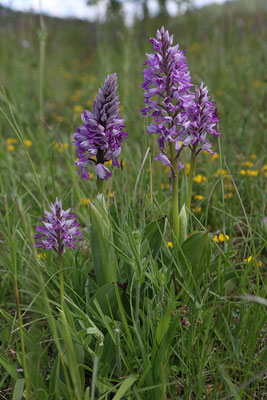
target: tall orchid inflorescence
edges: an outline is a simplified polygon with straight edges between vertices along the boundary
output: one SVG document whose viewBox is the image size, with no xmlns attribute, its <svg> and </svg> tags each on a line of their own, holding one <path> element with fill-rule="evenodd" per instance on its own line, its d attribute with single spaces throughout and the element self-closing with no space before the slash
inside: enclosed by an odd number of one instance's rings
<svg viewBox="0 0 267 400">
<path fill-rule="evenodd" d="M 45 211 L 45 217 L 42 217 L 43 225 L 36 228 L 38 233 L 35 236 L 36 242 L 35 246 L 38 248 L 48 249 L 52 249 L 56 251 L 60 257 L 65 251 L 66 247 L 69 247 L 75 249 L 77 248 L 77 237 L 82 236 L 81 232 L 78 229 L 79 225 L 76 221 L 76 216 L 70 212 L 70 209 L 64 211 L 62 208 L 62 204 L 61 200 L 56 199 L 55 204 L 51 203 L 50 208 L 52 212 Z"/>
<path fill-rule="evenodd" d="M 166 144 L 173 144 L 173 149 L 176 153 L 175 156 L 177 161 L 184 144 L 182 144 L 186 133 L 190 124 L 187 114 L 185 110 L 194 99 L 194 95 L 190 90 L 192 83 L 185 56 L 183 51 L 179 50 L 179 45 L 171 46 L 173 42 L 173 37 L 162 27 L 157 33 L 156 39 L 152 38 L 150 40 L 154 46 L 155 54 L 147 54 L 147 59 L 144 64 L 147 67 L 143 70 L 144 82 L 141 87 L 145 89 L 144 100 L 148 107 L 142 109 L 143 115 L 149 115 L 154 117 L 154 122 L 146 128 L 149 133 L 161 134 L 158 140 L 160 152 L 156 159 L 169 166 L 173 169 L 173 174 L 176 174 L 175 167 L 171 160 L 172 156 L 167 153 Z M 180 163 L 176 163 L 179 169 L 183 167 Z"/>
<path fill-rule="evenodd" d="M 199 152 L 205 150 L 212 153 L 211 146 L 206 137 L 208 132 L 218 137 L 219 133 L 216 129 L 216 125 L 219 121 L 218 114 L 213 101 L 209 97 L 207 87 L 202 83 L 200 87 L 192 84 L 184 52 L 179 49 L 179 45 L 172 46 L 173 38 L 163 26 L 157 33 L 156 39 L 152 38 L 150 40 L 154 47 L 154 54 L 147 54 L 147 58 L 143 72 L 144 82 L 141 87 L 145 90 L 144 99 L 147 107 L 142 109 L 142 114 L 154 117 L 154 122 L 147 127 L 147 133 L 160 134 L 158 141 L 160 152 L 156 158 L 171 169 L 173 209 L 173 229 L 177 240 L 179 241 L 180 230 L 179 225 L 178 188 L 178 176 L 177 171 L 184 167 L 180 159 L 182 150 L 187 147 L 191 150 L 190 173 L 186 203 L 188 221 L 191 199 L 195 159 Z M 194 86 L 195 92 L 191 91 Z"/>
<path fill-rule="evenodd" d="M 94 164 L 96 173 L 101 180 L 107 180 L 111 175 L 110 170 L 105 166 L 105 162 L 112 160 L 113 165 L 119 167 L 117 157 L 121 151 L 121 141 L 128 135 L 123 130 L 124 124 L 124 120 L 119 117 L 119 102 L 117 88 L 117 74 L 113 73 L 107 77 L 102 88 L 100 88 L 94 103 L 93 112 L 85 110 L 81 116 L 84 125 L 80 125 L 74 135 L 74 140 L 73 144 L 78 147 L 78 161 L 75 163 L 80 166 L 80 172 L 81 178 L 89 179 L 89 175 L 87 169 L 89 164 Z"/>
</svg>

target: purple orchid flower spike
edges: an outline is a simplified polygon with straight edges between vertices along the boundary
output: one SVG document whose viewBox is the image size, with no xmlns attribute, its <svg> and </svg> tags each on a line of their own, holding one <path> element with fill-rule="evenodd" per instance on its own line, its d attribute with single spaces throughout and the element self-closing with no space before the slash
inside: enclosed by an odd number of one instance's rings
<svg viewBox="0 0 267 400">
<path fill-rule="evenodd" d="M 56 199 L 55 205 L 51 203 L 50 208 L 51 212 L 45 211 L 45 217 L 42 217 L 43 225 L 36 228 L 38 233 L 35 236 L 36 242 L 35 247 L 39 248 L 48 249 L 52 249 L 56 251 L 60 256 L 65 252 L 66 247 L 69 247 L 75 249 L 77 248 L 77 237 L 82 236 L 82 233 L 78 229 L 79 225 L 76 221 L 76 216 L 70 212 L 70 209 L 64 211 L 62 208 L 62 204 L 61 200 Z"/>
<path fill-rule="evenodd" d="M 159 148 L 161 152 L 156 159 L 160 161 L 165 165 L 173 167 L 169 156 L 166 151 L 166 144 L 174 143 L 177 154 L 177 161 L 183 148 L 181 144 L 191 123 L 187 116 L 185 109 L 191 104 L 194 98 L 194 94 L 190 91 L 191 85 L 191 77 L 188 68 L 184 51 L 180 50 L 178 44 L 172 47 L 173 37 L 169 35 L 169 32 L 163 27 L 157 31 L 156 39 L 152 38 L 150 40 L 154 47 L 155 54 L 147 54 L 147 59 L 144 64 L 146 66 L 143 72 L 144 78 L 144 82 L 141 86 L 144 90 L 144 101 L 148 107 L 142 109 L 143 115 L 148 115 L 154 117 L 154 122 L 147 127 L 147 132 L 160 135 L 158 140 Z M 176 174 L 177 170 L 172 172 Z"/>
<path fill-rule="evenodd" d="M 195 86 L 195 99 L 188 106 L 186 110 L 188 118 L 191 122 L 190 126 L 188 130 L 188 136 L 187 138 L 188 144 L 195 155 L 204 150 L 212 154 L 215 154 L 211 149 L 211 144 L 206 137 L 208 133 L 217 137 L 221 134 L 216 130 L 216 126 L 219 121 L 219 115 L 215 106 L 214 101 L 210 99 L 208 92 L 208 88 L 204 86 L 203 82 L 200 87 Z"/>
<path fill-rule="evenodd" d="M 121 151 L 121 142 L 128 134 L 121 129 L 125 127 L 124 120 L 119 117 L 119 102 L 117 88 L 117 74 L 114 73 L 107 76 L 103 86 L 99 91 L 94 103 L 93 113 L 85 110 L 81 116 L 84 125 L 80 125 L 74 135 L 74 139 L 73 144 L 78 148 L 78 160 L 75 164 L 80 166 L 80 172 L 81 178 L 89 179 L 89 175 L 87 169 L 89 164 L 95 165 L 95 172 L 101 180 L 107 180 L 111 175 L 111 173 L 104 163 L 111 160 L 113 165 L 119 167 L 117 158 Z"/>
</svg>

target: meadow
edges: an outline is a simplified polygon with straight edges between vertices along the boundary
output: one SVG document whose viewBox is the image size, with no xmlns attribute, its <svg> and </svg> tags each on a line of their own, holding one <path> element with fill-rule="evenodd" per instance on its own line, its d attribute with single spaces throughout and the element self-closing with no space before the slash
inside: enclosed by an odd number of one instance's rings
<svg viewBox="0 0 267 400">
<path fill-rule="evenodd" d="M 266 399 L 266 242 L 267 220 L 265 210 L 267 166 L 266 162 L 267 92 L 266 58 L 267 28 L 267 11 L 259 1 L 253 4 L 241 1 L 234 4 L 193 10 L 180 17 L 157 17 L 138 22 L 131 28 L 126 28 L 118 18 L 102 24 L 48 18 L 0 10 L 0 192 L 0 399 L 73 400 L 128 399 L 157 400 L 191 399 Z M 184 243 L 175 242 L 171 217 L 172 195 L 168 168 L 153 159 L 158 155 L 157 135 L 148 135 L 146 126 L 153 121 L 139 111 L 144 107 L 142 64 L 153 48 L 149 40 L 164 24 L 186 55 L 193 83 L 207 85 L 220 114 L 220 138 L 210 137 L 216 154 L 201 153 L 197 158 L 193 186 L 191 211 Z M 99 199 L 95 170 L 89 167 L 90 180 L 81 179 L 76 165 L 77 149 L 73 145 L 73 135 L 81 121 L 82 110 L 92 111 L 94 100 L 107 74 L 118 73 L 120 111 L 128 136 L 123 140 L 119 169 L 108 164 L 113 176 L 104 182 L 103 198 Z M 56 252 L 35 248 L 36 227 L 41 225 L 42 217 L 56 199 L 62 199 L 63 210 L 71 209 L 76 216 L 83 236 L 79 239 L 77 249 L 66 249 L 60 266 Z M 184 204 L 188 191 L 190 153 L 183 151 L 181 160 L 186 167 L 179 171 L 179 208 Z M 112 269 L 115 273 L 110 279 L 106 277 Z"/>
</svg>

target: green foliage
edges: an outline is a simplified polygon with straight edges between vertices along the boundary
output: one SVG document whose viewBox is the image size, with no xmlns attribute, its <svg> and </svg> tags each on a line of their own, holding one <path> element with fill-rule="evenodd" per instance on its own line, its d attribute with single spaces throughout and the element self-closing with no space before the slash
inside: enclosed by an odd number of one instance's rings
<svg viewBox="0 0 267 400">
<path fill-rule="evenodd" d="M 168 172 L 154 161 L 158 146 L 155 136 L 145 134 L 147 122 L 139 111 L 143 106 L 141 65 L 145 52 L 152 52 L 148 39 L 163 24 L 160 16 L 128 29 L 120 25 L 92 25 L 85 21 L 65 21 L 45 18 L 47 36 L 38 37 L 39 17 L 21 14 L 0 15 L 0 79 L 4 90 L 0 91 L 0 128 L 2 143 L 0 150 L 0 320 L 1 332 L 0 365 L 0 394 L 5 399 L 68 400 L 133 399 L 142 400 L 222 398 L 252 399 L 264 396 L 264 375 L 266 367 L 266 263 L 265 194 L 266 162 L 263 138 L 266 127 L 266 62 L 265 58 L 266 26 L 262 21 L 266 13 L 263 8 L 249 11 L 238 2 L 190 12 L 167 21 L 167 26 L 186 53 L 193 81 L 207 84 L 220 112 L 221 141 L 217 156 L 202 154 L 197 159 L 190 218 L 187 227 L 184 206 L 180 213 L 180 247 L 171 242 L 169 222 L 171 193 Z M 72 135 L 80 121 L 79 108 L 92 110 L 95 93 L 107 73 L 118 72 L 122 115 L 126 120 L 128 136 L 121 155 L 123 169 L 112 168 L 112 178 L 104 184 L 104 198 L 96 195 L 95 175 L 88 181 L 81 180 L 76 169 Z M 67 250 L 64 256 L 65 302 L 63 310 L 60 305 L 58 259 L 52 252 L 42 252 L 34 248 L 34 235 L 41 216 L 56 196 L 63 199 L 63 207 L 71 207 L 78 216 L 84 236 L 79 243 L 77 251 Z M 180 206 L 186 201 L 186 169 L 179 172 Z M 21 39 L 29 41 L 29 49 L 22 46 Z M 19 298 L 21 320 L 17 314 Z M 183 163 L 190 162 L 185 152 Z"/>
<path fill-rule="evenodd" d="M 190 281 L 193 286 L 197 287 L 202 276 L 209 268 L 211 256 L 211 244 L 210 239 L 208 233 L 204 232 L 195 232 L 187 239 L 182 243 L 180 252 L 179 253 L 179 260 L 182 266 L 182 270 L 186 280 Z"/>
<path fill-rule="evenodd" d="M 97 283 L 100 286 L 117 281 L 116 280 L 116 261 L 114 249 L 112 245 L 113 240 L 111 224 L 109 220 L 108 213 L 103 195 L 98 194 L 94 205 L 90 202 L 91 231 L 91 247 Z"/>
</svg>

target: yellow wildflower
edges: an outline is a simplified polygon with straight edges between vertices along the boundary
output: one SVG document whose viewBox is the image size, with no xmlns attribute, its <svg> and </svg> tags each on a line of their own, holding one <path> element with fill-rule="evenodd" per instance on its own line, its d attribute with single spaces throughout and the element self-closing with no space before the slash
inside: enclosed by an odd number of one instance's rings
<svg viewBox="0 0 267 400">
<path fill-rule="evenodd" d="M 249 157 L 250 159 L 255 160 L 258 158 L 256 154 L 251 154 Z"/>
<path fill-rule="evenodd" d="M 25 138 L 24 143 L 26 147 L 31 147 L 32 145 L 32 141 L 28 139 L 26 139 Z"/>
<path fill-rule="evenodd" d="M 223 235 L 222 233 L 220 234 L 219 235 L 219 241 L 222 242 L 226 240 L 229 240 L 229 236 L 227 235 Z"/>
<path fill-rule="evenodd" d="M 46 259 L 47 255 L 46 253 L 38 253 L 38 255 L 37 255 L 39 259 L 44 260 Z"/>
<path fill-rule="evenodd" d="M 212 154 L 210 158 L 211 158 L 211 161 L 213 161 L 219 158 L 219 154 Z"/>
<path fill-rule="evenodd" d="M 82 199 L 81 200 L 83 205 L 86 206 L 88 206 L 86 205 L 90 203 L 90 199 L 88 198 L 82 197 Z"/>
<path fill-rule="evenodd" d="M 223 235 L 221 232 L 219 235 L 215 235 L 213 238 L 214 241 L 218 243 L 218 242 L 222 242 L 227 241 L 229 240 L 229 236 L 227 235 Z"/>
<path fill-rule="evenodd" d="M 250 177 L 254 177 L 258 176 L 259 170 L 247 170 L 247 175 Z"/>
<path fill-rule="evenodd" d="M 248 256 L 250 257 L 244 259 L 245 264 L 246 263 L 250 263 L 252 260 L 253 262 L 253 260 L 252 256 Z M 259 268 L 262 267 L 263 264 L 261 260 L 260 259 L 257 263 L 257 265 Z"/>
<path fill-rule="evenodd" d="M 241 175 L 244 176 L 246 175 L 246 170 L 242 169 L 240 172 Z"/>
<path fill-rule="evenodd" d="M 73 112 L 75 113 L 79 113 L 79 114 L 83 112 L 84 109 L 83 108 L 81 105 L 75 105 L 73 108 Z"/>
<path fill-rule="evenodd" d="M 227 171 L 223 169 L 221 170 L 222 169 L 217 169 L 216 174 L 218 176 L 222 174 L 224 176 L 228 175 L 228 171 Z"/>
<path fill-rule="evenodd" d="M 16 138 L 8 138 L 7 140 L 6 138 L 6 143 L 7 145 L 14 144 L 18 143 L 18 139 Z"/>
<path fill-rule="evenodd" d="M 55 142 L 55 147 L 59 152 L 63 152 L 65 150 L 63 149 L 68 149 L 69 147 L 69 143 L 63 143 Z M 78 159 L 77 160 L 78 162 Z"/>
<path fill-rule="evenodd" d="M 167 245 L 168 247 L 173 248 L 173 242 L 168 242 Z"/>
<path fill-rule="evenodd" d="M 196 175 L 194 178 L 194 181 L 198 183 L 202 183 L 206 182 L 206 177 L 199 174 L 200 175 Z"/>
<path fill-rule="evenodd" d="M 263 173 L 266 178 L 267 176 L 267 164 L 263 165 L 263 167 L 261 168 L 261 172 Z"/>
<path fill-rule="evenodd" d="M 201 195 L 194 195 L 194 197 L 195 199 L 200 201 L 203 200 L 204 197 Z"/>
<path fill-rule="evenodd" d="M 110 192 L 109 196 L 111 199 L 114 198 L 114 192 Z"/>
<path fill-rule="evenodd" d="M 15 146 L 13 145 L 8 145 L 7 147 L 8 151 L 12 152 L 13 151 L 15 150 Z"/>
<path fill-rule="evenodd" d="M 190 172 L 190 163 L 186 163 L 185 165 L 186 171 L 186 175 L 189 176 Z"/>
<path fill-rule="evenodd" d="M 247 161 L 241 162 L 241 164 L 240 165 L 248 167 L 251 167 L 249 168 L 253 167 L 254 164 L 250 161 L 248 159 Z"/>
<path fill-rule="evenodd" d="M 198 213 L 200 213 L 202 209 L 203 208 L 199 206 L 199 207 L 193 209 L 193 212 Z"/>
<path fill-rule="evenodd" d="M 262 82 L 258 80 L 255 80 L 253 83 L 253 87 L 256 88 L 258 88 L 262 86 Z"/>
<path fill-rule="evenodd" d="M 233 193 L 231 192 L 224 194 L 224 198 L 227 199 L 229 199 L 233 197 Z"/>
<path fill-rule="evenodd" d="M 163 184 L 162 182 L 161 186 L 161 190 L 166 190 L 170 188 L 170 184 Z"/>
</svg>

